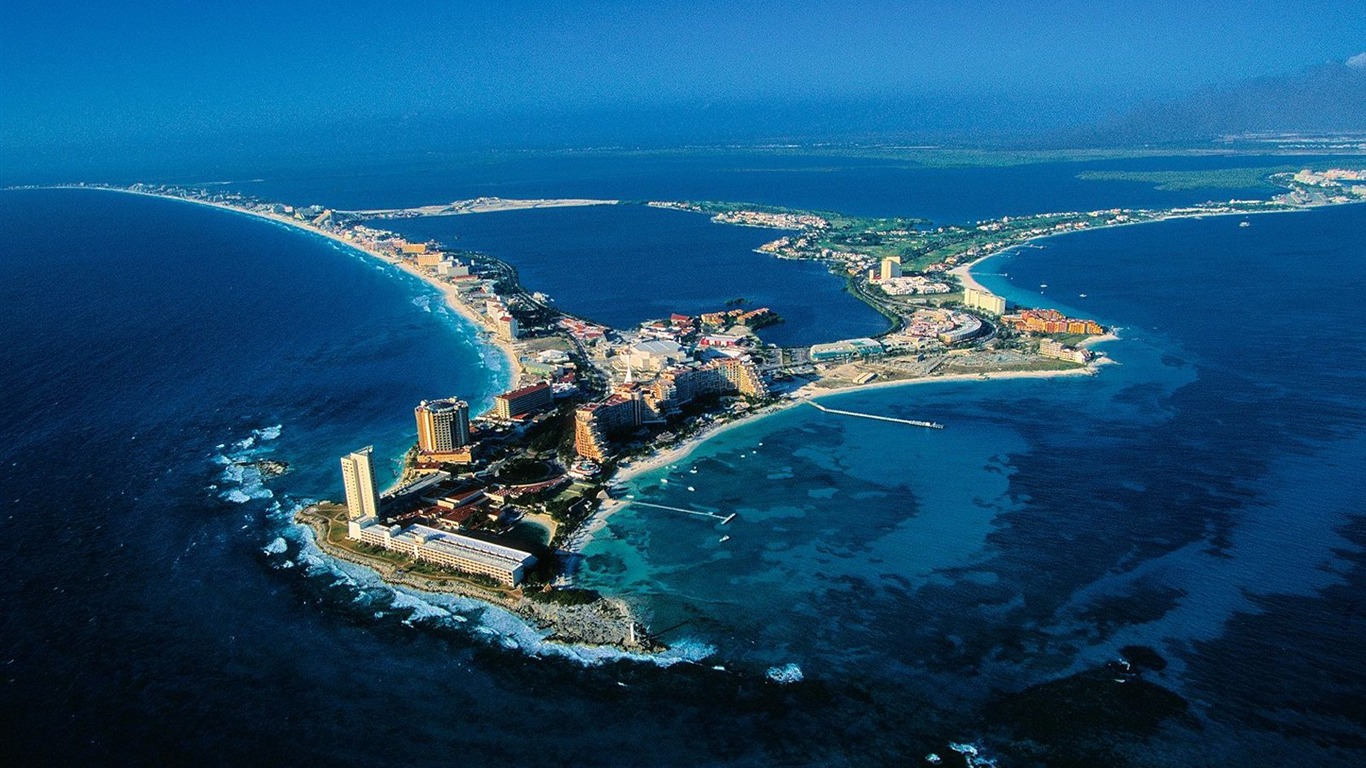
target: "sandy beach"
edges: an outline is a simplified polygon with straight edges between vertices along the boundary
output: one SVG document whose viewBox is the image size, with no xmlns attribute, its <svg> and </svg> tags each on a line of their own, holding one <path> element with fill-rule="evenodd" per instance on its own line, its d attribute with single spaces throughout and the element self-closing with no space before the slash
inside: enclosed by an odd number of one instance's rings
<svg viewBox="0 0 1366 768">
<path fill-rule="evenodd" d="M 343 211 L 339 212 L 371 217 L 420 216 L 426 217 L 461 215 L 547 208 L 578 207 L 619 204 L 619 200 L 557 198 L 545 199 L 506 199 L 494 197 L 482 197 L 469 200 L 454 201 L 448 204 L 438 204 L 408 208 Z"/>
</svg>

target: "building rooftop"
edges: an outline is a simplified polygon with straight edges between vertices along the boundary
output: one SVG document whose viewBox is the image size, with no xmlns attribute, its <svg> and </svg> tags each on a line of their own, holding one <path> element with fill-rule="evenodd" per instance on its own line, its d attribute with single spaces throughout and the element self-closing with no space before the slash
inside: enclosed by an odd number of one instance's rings
<svg viewBox="0 0 1366 768">
<path fill-rule="evenodd" d="M 460 534 L 443 531 L 426 525 L 416 524 L 396 535 L 395 538 L 407 537 L 414 539 L 421 537 L 425 539 L 424 546 L 446 551 L 494 566 L 512 568 L 534 562 L 536 558 L 529 553 L 509 547 Z"/>
<path fill-rule="evenodd" d="M 683 347 L 676 342 L 665 340 L 650 340 L 636 343 L 632 346 L 633 351 L 643 354 L 651 355 L 672 356 L 677 356 L 681 355 L 683 351 Z"/>
<path fill-rule="evenodd" d="M 550 384 L 546 382 L 539 382 L 539 383 L 502 393 L 497 397 L 502 398 L 514 398 L 535 392 L 544 389 L 549 388 Z"/>
</svg>

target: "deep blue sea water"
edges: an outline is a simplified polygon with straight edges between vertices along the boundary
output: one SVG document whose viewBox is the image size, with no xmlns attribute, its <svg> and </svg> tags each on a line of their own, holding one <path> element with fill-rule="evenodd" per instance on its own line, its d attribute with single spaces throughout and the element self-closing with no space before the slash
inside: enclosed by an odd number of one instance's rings
<svg viewBox="0 0 1366 768">
<path fill-rule="evenodd" d="M 816 262 L 779 260 L 753 251 L 756 247 L 787 233 L 778 230 L 714 224 L 704 215 L 638 206 L 593 206 L 381 221 L 378 225 L 419 241 L 435 239 L 453 247 L 487 253 L 515 265 L 523 286 L 550 294 L 564 310 L 616 328 L 632 328 L 644 320 L 667 317 L 674 312 L 693 315 L 723 310 L 728 299 L 745 298 L 749 307 L 768 306 L 783 317 L 785 322 L 759 330 L 763 340 L 785 346 L 802 346 L 876 334 L 886 329 L 888 322 L 872 308 L 843 290 L 844 280 Z"/>
<path fill-rule="evenodd" d="M 15 764 L 242 763 L 681 765 L 915 765 L 951 740 L 975 741 L 1004 764 L 1358 765 L 1366 754 L 1362 499 L 1366 441 L 1360 295 L 1366 287 L 1365 207 L 1236 219 L 1173 222 L 1067 236 L 987 262 L 981 278 L 1009 296 L 1082 311 L 1124 329 L 1106 349 L 1118 362 L 1095 378 L 931 384 L 842 395 L 832 404 L 946 422 L 940 433 L 792 410 L 716 437 L 667 476 L 641 478 L 638 492 L 670 502 L 740 511 L 725 530 L 658 510 L 619 512 L 589 551 L 582 578 L 626 593 L 688 658 L 713 649 L 701 665 L 589 659 L 584 651 L 554 652 L 498 611 L 389 591 L 359 570 L 328 565 L 287 522 L 302 499 L 339 495 L 335 456 L 367 442 L 393 457 L 412 439 L 411 402 L 450 393 L 486 402 L 507 374 L 485 369 L 471 333 L 423 286 L 320 239 L 245 217 L 167 201 L 72 191 L 0 192 L 0 319 L 6 356 L 0 376 L 0 498 L 5 499 L 0 625 L 5 753 Z M 1154 647 L 1170 665 L 1139 680 L 1032 688 L 1096 668 L 1129 643 Z M 293 473 L 264 483 L 222 462 L 268 455 L 292 462 Z M 765 672 L 799 667 L 803 681 L 780 686 Z M 789 203 L 832 193 L 793 182 Z M 1067 727 L 1021 712 L 1062 713 Z M 1097 185 L 1086 208 L 1111 205 Z M 1184 715 L 1155 689 L 1183 697 Z"/>
</svg>

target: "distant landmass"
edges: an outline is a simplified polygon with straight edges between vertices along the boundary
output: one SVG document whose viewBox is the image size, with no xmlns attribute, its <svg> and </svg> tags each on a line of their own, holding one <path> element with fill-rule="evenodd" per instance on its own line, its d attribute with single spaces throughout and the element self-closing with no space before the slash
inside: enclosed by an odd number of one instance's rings
<svg viewBox="0 0 1366 768">
<path fill-rule="evenodd" d="M 1344 62 L 1327 63 L 1295 74 L 1255 78 L 1230 85 L 1204 88 L 1181 98 L 1142 105 L 1120 116 L 1084 128 L 1062 131 L 1048 138 L 1048 143 L 1063 146 L 1129 146 L 1147 144 L 1178 144 L 1207 141 L 1227 136 L 1260 133 L 1366 133 L 1366 54 L 1360 54 Z"/>
</svg>

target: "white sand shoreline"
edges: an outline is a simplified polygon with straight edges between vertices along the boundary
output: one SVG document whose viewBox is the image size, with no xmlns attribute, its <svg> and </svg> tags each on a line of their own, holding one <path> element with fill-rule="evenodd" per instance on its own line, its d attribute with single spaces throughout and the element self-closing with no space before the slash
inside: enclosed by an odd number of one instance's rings
<svg viewBox="0 0 1366 768">
<path fill-rule="evenodd" d="M 436 204 L 403 208 L 353 210 L 337 210 L 342 213 L 366 217 L 430 217 L 464 215 L 548 208 L 581 207 L 618 204 L 620 200 L 576 198 L 509 199 L 493 197 L 483 197 L 444 204 Z"/>
</svg>

